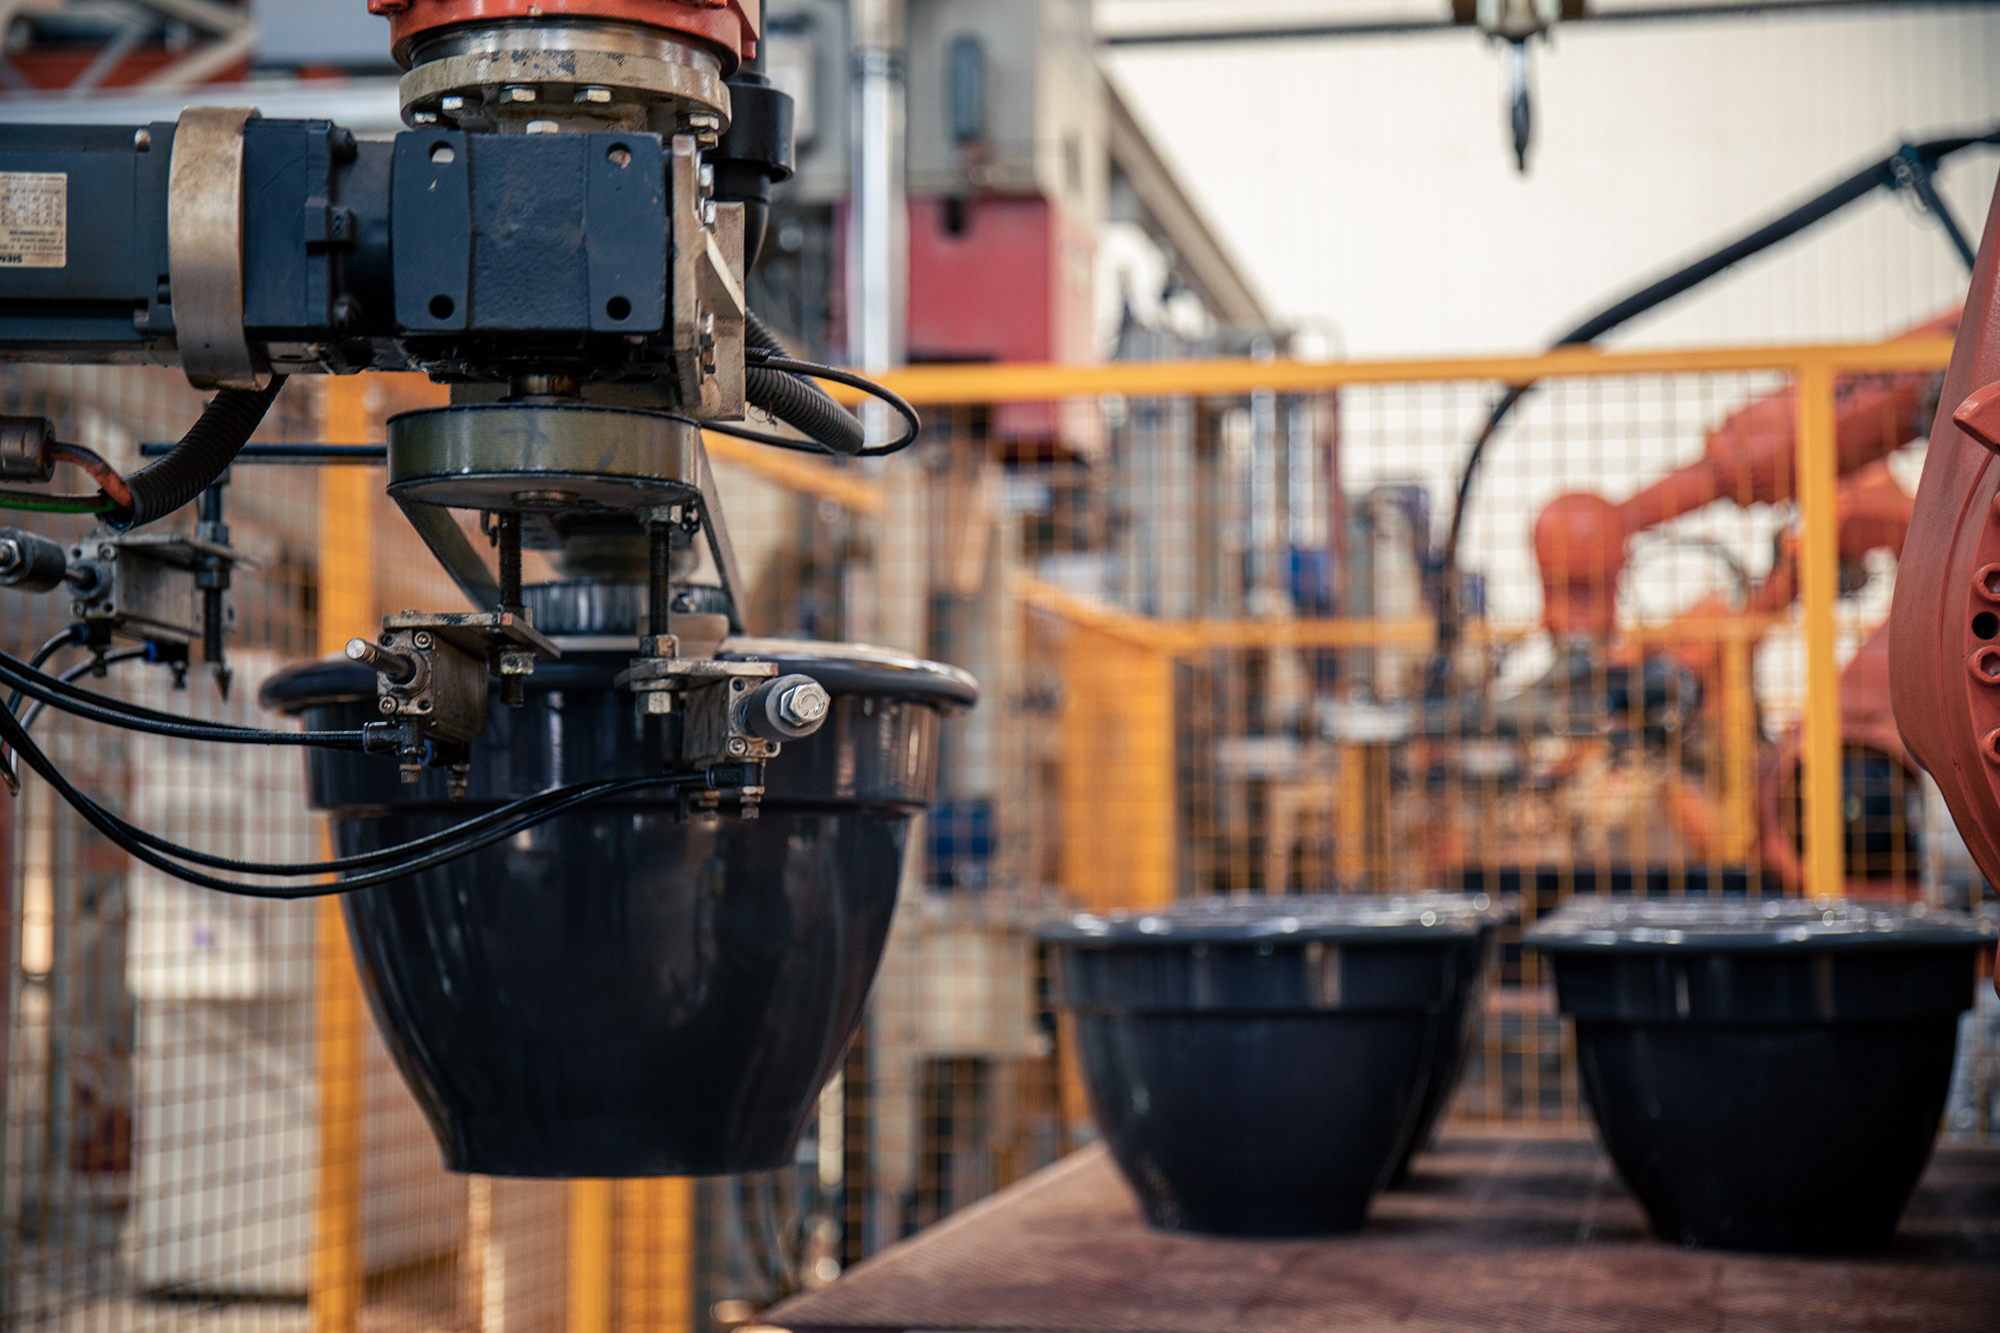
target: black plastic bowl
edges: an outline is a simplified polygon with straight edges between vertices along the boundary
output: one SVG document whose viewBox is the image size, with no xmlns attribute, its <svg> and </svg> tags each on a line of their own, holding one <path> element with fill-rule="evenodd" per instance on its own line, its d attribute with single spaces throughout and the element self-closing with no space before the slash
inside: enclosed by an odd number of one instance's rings
<svg viewBox="0 0 2000 1333">
<path fill-rule="evenodd" d="M 1167 1230 L 1262 1236 L 1329 1234 L 1356 1230 L 1411 1138 L 1438 1048 L 1437 1031 L 1480 929 L 1461 915 L 1358 898 L 1278 897 L 1191 901 L 1145 915 L 1075 916 L 1038 932 L 1055 953 L 1059 1004 L 1074 1015 L 1078 1056 L 1096 1120 L 1151 1225 Z"/>
<path fill-rule="evenodd" d="M 1412 1157 L 1432 1144 L 1438 1121 L 1442 1118 L 1459 1083 L 1483 1015 L 1486 968 L 1497 928 L 1518 918 L 1518 900 L 1481 893 L 1427 892 L 1393 896 L 1380 900 L 1396 909 L 1413 908 L 1460 916 L 1479 928 L 1476 935 L 1459 946 L 1465 953 L 1456 971 L 1460 984 L 1441 1012 L 1429 1074 L 1419 1097 L 1419 1108 L 1415 1127 L 1390 1176 L 1392 1186 L 1408 1178 Z"/>
<path fill-rule="evenodd" d="M 1575 903 L 1539 923 L 1524 938 L 1553 957 L 1560 1008 L 1574 1018 L 1580 1071 L 1606 1148 L 1663 1240 L 1729 1249 L 1798 1253 L 1858 1253 L 1885 1250 L 1932 1148 L 1948 1092 L 1959 1014 L 1971 1005 L 1978 957 L 1995 939 L 1995 929 L 1965 914 L 1893 904 L 1767 898 Z"/>
<path fill-rule="evenodd" d="M 939 717 L 976 701 L 972 679 L 956 669 L 833 645 L 736 640 L 727 647 L 814 675 L 835 697 L 828 723 L 769 763 L 761 819 L 679 814 L 672 796 L 643 793 L 582 807 L 505 842 L 394 883 L 347 894 L 342 901 L 358 969 L 378 1025 L 453 1170 L 508 1176 L 648 1176 L 739 1172 L 782 1166 L 852 1033 L 879 962 L 897 892 L 908 820 L 933 794 Z M 338 851 L 350 855 L 418 837 L 559 782 L 660 771 L 658 720 L 636 719 L 631 694 L 610 684 L 633 654 L 628 649 L 570 654 L 528 676 L 525 708 L 492 705 L 466 800 L 449 801 L 441 773 L 405 787 L 391 758 L 311 750 L 308 775 L 313 806 L 332 812 Z M 374 674 L 347 662 L 318 662 L 281 672 L 263 690 L 266 705 L 302 715 L 310 728 L 355 728 L 376 716 Z"/>
</svg>

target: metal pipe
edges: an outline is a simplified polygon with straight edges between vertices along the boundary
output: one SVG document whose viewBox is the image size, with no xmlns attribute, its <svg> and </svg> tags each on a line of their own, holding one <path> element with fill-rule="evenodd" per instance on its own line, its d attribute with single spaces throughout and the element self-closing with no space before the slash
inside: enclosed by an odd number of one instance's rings
<svg viewBox="0 0 2000 1333">
<path fill-rule="evenodd" d="M 849 362 L 875 370 L 893 365 L 902 359 L 902 295 L 905 279 L 906 222 L 904 210 L 904 92 L 901 48 L 904 40 L 904 8 L 901 0 L 855 0 L 850 10 L 853 27 L 854 99 L 852 218 L 848 259 Z"/>
<path fill-rule="evenodd" d="M 364 664 L 398 685 L 405 685 L 415 679 L 418 670 L 417 663 L 405 655 L 386 651 L 364 638 L 356 637 L 349 640 L 345 646 L 345 654 L 349 660 Z"/>
</svg>

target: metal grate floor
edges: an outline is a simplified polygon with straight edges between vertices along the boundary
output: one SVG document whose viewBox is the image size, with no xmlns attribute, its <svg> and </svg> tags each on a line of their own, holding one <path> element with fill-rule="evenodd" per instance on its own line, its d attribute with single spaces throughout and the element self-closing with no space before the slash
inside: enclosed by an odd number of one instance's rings
<svg viewBox="0 0 2000 1333">
<path fill-rule="evenodd" d="M 1448 1130 L 1435 1150 L 1419 1157 L 1411 1185 L 1379 1196 L 1365 1232 L 1339 1239 L 1272 1242 L 1189 1237 L 1149 1231 L 1102 1148 L 1082 1151 L 858 1267 L 831 1285 L 768 1311 L 766 1321 L 791 1330 L 1036 1330 L 1042 1333 L 1219 1333 L 1223 1330 L 1443 1331 L 1790 1333 L 1970 1333 L 2000 1329 L 2000 1147 L 1939 1146 L 1889 1255 L 1859 1260 L 1798 1259 L 1701 1251 L 1659 1244 L 1593 1139 L 1470 1126 Z"/>
</svg>

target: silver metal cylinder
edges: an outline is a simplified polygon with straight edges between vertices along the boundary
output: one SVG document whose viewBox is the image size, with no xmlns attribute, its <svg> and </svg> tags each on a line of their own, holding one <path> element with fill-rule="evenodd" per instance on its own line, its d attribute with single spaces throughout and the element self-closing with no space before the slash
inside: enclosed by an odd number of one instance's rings
<svg viewBox="0 0 2000 1333">
<path fill-rule="evenodd" d="M 731 110 L 720 59 L 713 52 L 645 25 L 598 20 L 538 21 L 506 20 L 442 28 L 411 43 L 410 68 L 398 85 L 403 116 L 408 125 L 512 133 L 627 131 L 687 132 L 711 139 L 727 127 Z"/>
</svg>

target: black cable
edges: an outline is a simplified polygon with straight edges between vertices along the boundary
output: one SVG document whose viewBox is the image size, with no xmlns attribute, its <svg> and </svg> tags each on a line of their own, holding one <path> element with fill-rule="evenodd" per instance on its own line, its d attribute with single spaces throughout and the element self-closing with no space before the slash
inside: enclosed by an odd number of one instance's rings
<svg viewBox="0 0 2000 1333">
<path fill-rule="evenodd" d="M 793 426 L 834 454 L 849 456 L 859 453 L 866 443 L 863 424 L 810 379 L 751 360 L 751 352 L 786 358 L 788 350 L 754 311 L 745 311 L 745 400 Z"/>
<path fill-rule="evenodd" d="M 25 664 L 29 670 L 40 670 L 54 653 L 69 645 L 83 642 L 79 632 L 83 627 L 79 624 L 73 624 L 42 644 Z M 22 696 L 17 690 L 9 698 L 5 706 L 9 712 L 17 712 Z"/>
<path fill-rule="evenodd" d="M 746 366 L 756 364 L 791 373 L 845 384 L 881 401 L 901 415 L 906 424 L 905 434 L 888 444 L 859 449 L 853 456 L 862 457 L 882 456 L 899 452 L 915 441 L 921 429 L 921 421 L 915 409 L 905 400 L 886 387 L 864 377 L 841 369 L 746 348 Z"/>
<path fill-rule="evenodd" d="M 408 855 L 466 844 L 464 851 L 479 850 L 472 842 L 494 828 L 504 826 L 509 834 L 520 831 L 520 819 L 539 815 L 543 807 L 559 805 L 566 810 L 578 802 L 597 798 L 634 779 L 606 779 L 546 789 L 435 833 L 371 852 L 313 863 L 275 863 L 244 861 L 202 852 L 149 833 L 101 806 L 97 808 L 136 842 L 172 857 L 206 867 L 242 873 L 292 877 L 366 870 L 384 866 L 398 866 Z"/>
<path fill-rule="evenodd" d="M 113 512 L 109 517 L 114 526 L 125 530 L 158 520 L 192 501 L 214 483 L 261 422 L 285 383 L 285 376 L 275 374 L 266 388 L 259 390 L 221 389 L 173 450 L 162 458 L 124 479 L 133 496 L 132 509 Z"/>
<path fill-rule="evenodd" d="M 833 451 L 816 441 L 795 439 L 725 422 L 675 417 L 700 429 L 755 443 L 821 457 L 839 457 Z"/>
<path fill-rule="evenodd" d="M 0 683 L 71 714 L 112 726 L 175 738 L 221 742 L 320 747 L 339 750 L 364 751 L 366 747 L 364 731 L 291 732 L 266 730 L 225 724 L 193 723 L 182 717 L 106 698 L 30 669 L 10 655 L 0 652 Z"/>
<path fill-rule="evenodd" d="M 1587 343 L 1735 265 L 1813 225 L 1877 189 L 1895 185 L 1914 169 L 1923 172 L 1954 152 L 1979 144 L 2000 144 L 2000 128 L 1982 134 L 1955 136 L 1904 146 L 1753 231 L 1612 304 L 1553 341 L 1550 350 Z M 1450 523 L 1438 565 L 1439 635 L 1432 671 L 1433 686 L 1447 673 L 1458 630 L 1457 587 L 1458 552 L 1465 515 L 1486 447 L 1532 385 L 1512 385 L 1496 403 L 1468 451 L 1459 476 Z"/>
<path fill-rule="evenodd" d="M 196 886 L 246 897 L 289 900 L 332 895 L 392 882 L 484 848 L 581 805 L 619 792 L 668 785 L 693 785 L 697 780 L 669 774 L 611 781 L 539 807 L 529 813 L 472 837 L 455 841 L 418 858 L 328 884 L 270 886 L 216 878 L 177 864 L 128 834 L 123 822 L 72 785 L 32 740 L 13 715 L 0 713 L 0 739 L 13 746 L 39 775 L 95 829 L 134 858 L 173 877 Z"/>
<path fill-rule="evenodd" d="M 390 863 L 407 854 L 457 842 L 524 813 L 543 803 L 615 784 L 616 779 L 553 788 L 519 800 L 440 832 L 374 852 L 330 861 L 307 863 L 265 863 L 240 861 L 199 852 L 151 834 L 108 811 L 104 812 L 132 838 L 165 854 L 213 868 L 266 875 L 311 875 L 363 869 Z M 57 679 L 68 683 L 99 667 L 147 657 L 149 650 L 142 646 L 117 651 L 73 666 Z M 45 705 L 38 701 L 18 722 L 24 734 L 29 730 Z"/>
<path fill-rule="evenodd" d="M 81 632 L 84 627 L 79 623 L 73 623 L 43 643 L 30 658 L 27 665 L 31 669 L 39 670 L 56 652 L 69 645 L 84 642 Z M 11 792 L 19 792 L 18 774 L 12 759 L 11 752 L 4 747 L 0 747 L 0 778 Z M 23 696 L 16 690 L 6 701 L 5 708 L 10 713 L 16 713 Z"/>
<path fill-rule="evenodd" d="M 73 624 L 43 643 L 27 662 L 28 668 L 39 670 L 55 652 L 68 645 L 83 642 L 79 632 L 82 626 L 78 624 Z M 18 695 L 10 704 L 10 708 L 18 702 Z"/>
<path fill-rule="evenodd" d="M 142 659 L 148 656 L 149 650 L 143 646 L 118 650 L 99 656 L 93 655 L 90 659 L 72 666 L 54 679 L 68 685 L 103 666 L 115 665 L 126 661 Z M 35 700 L 25 713 L 19 714 L 23 729 L 31 729 L 34 722 L 49 705 L 40 700 Z"/>
</svg>

